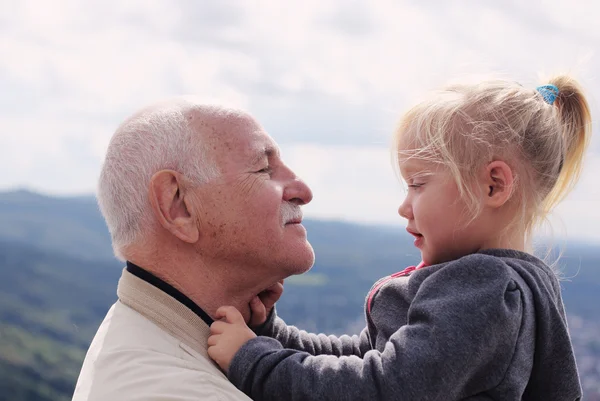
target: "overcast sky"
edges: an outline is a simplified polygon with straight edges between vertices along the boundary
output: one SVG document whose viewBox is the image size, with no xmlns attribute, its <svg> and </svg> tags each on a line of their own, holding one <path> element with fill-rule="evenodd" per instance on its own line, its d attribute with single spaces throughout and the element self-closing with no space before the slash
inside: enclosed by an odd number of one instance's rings
<svg viewBox="0 0 600 401">
<path fill-rule="evenodd" d="M 150 1 L 89 0 L 83 1 L 45 1 L 3 0 L 0 13 L 0 190 L 26 188 L 57 195 L 93 193 L 101 162 L 110 136 L 123 118 L 142 106 L 172 95 L 194 94 L 213 102 L 242 107 L 254 114 L 282 147 L 284 159 L 312 186 L 316 198 L 306 209 L 307 216 L 364 222 L 403 225 L 395 211 L 404 196 L 390 163 L 389 141 L 398 116 L 424 93 L 449 81 L 498 74 L 534 87 L 540 83 L 539 74 L 570 71 L 587 87 L 594 116 L 598 117 L 600 85 L 600 25 L 600 3 L 593 1 L 425 1 L 369 0 L 238 1 L 178 0 Z M 555 232 L 600 241 L 600 139 L 596 130 L 583 177 L 576 190 L 555 214 Z"/>
</svg>

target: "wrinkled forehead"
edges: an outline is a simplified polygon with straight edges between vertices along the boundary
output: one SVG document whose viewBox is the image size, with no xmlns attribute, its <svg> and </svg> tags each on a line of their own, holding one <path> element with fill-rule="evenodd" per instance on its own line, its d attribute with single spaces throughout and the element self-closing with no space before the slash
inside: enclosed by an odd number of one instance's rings
<svg viewBox="0 0 600 401">
<path fill-rule="evenodd" d="M 276 143 L 258 122 L 251 116 L 244 114 L 238 115 L 231 115 L 219 117 L 212 122 L 212 129 L 206 130 L 204 139 L 206 140 L 217 163 L 222 164 L 238 163 L 251 164 L 257 161 L 257 159 L 265 155 L 279 157 L 279 149 Z"/>
</svg>

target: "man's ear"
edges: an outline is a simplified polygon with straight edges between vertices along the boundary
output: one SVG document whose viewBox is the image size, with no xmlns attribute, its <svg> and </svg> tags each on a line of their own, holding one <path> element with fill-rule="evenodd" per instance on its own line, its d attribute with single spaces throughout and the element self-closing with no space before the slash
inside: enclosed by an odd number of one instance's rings
<svg viewBox="0 0 600 401">
<path fill-rule="evenodd" d="M 484 169 L 482 180 L 484 200 L 485 204 L 493 208 L 497 208 L 503 206 L 510 198 L 514 189 L 514 177 L 512 169 L 504 161 L 496 160 L 488 164 Z"/>
<path fill-rule="evenodd" d="M 153 175 L 150 181 L 149 192 L 149 198 L 154 214 L 162 227 L 184 242 L 191 243 L 197 242 L 199 238 L 199 230 L 196 223 L 195 212 L 190 203 L 192 197 L 188 196 L 182 177 L 179 173 L 171 170 L 161 170 Z"/>
</svg>

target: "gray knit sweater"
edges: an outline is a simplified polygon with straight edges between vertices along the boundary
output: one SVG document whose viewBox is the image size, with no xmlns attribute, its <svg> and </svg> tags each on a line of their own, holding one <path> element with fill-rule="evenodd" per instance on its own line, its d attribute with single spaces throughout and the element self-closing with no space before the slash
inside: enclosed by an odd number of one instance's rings
<svg viewBox="0 0 600 401">
<path fill-rule="evenodd" d="M 287 325 L 273 314 L 260 331 L 262 335 L 246 343 L 235 356 L 230 366 L 229 379 L 239 388 L 255 400 L 567 400 L 579 400 L 581 396 L 580 384 L 557 279 L 551 269 L 538 259 L 525 253 L 506 250 L 488 250 L 450 262 L 417 270 L 406 277 L 394 278 L 379 288 L 372 299 L 371 310 L 366 316 L 367 326 L 360 335 L 339 337 L 311 334 Z"/>
</svg>

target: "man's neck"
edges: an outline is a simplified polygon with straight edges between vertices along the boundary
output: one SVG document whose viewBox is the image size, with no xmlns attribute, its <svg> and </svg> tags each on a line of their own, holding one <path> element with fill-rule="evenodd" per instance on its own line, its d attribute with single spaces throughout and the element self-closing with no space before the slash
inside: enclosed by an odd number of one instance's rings
<svg viewBox="0 0 600 401">
<path fill-rule="evenodd" d="M 184 305 L 204 321 L 207 325 L 211 325 L 214 320 L 201 308 L 188 297 L 180 291 L 155 275 L 135 264 L 127 260 L 127 271 L 142 280 L 153 286 L 167 295 L 173 298 L 178 302 Z"/>
<path fill-rule="evenodd" d="M 250 311 L 249 304 L 253 297 L 273 283 L 268 283 L 261 285 L 239 280 L 230 268 L 226 266 L 209 266 L 199 262 L 191 264 L 173 259 L 157 263 L 145 258 L 131 258 L 130 261 L 178 290 L 214 319 L 217 309 L 222 306 L 227 305 L 236 307 L 242 314 L 247 322 L 250 317 Z"/>
</svg>

